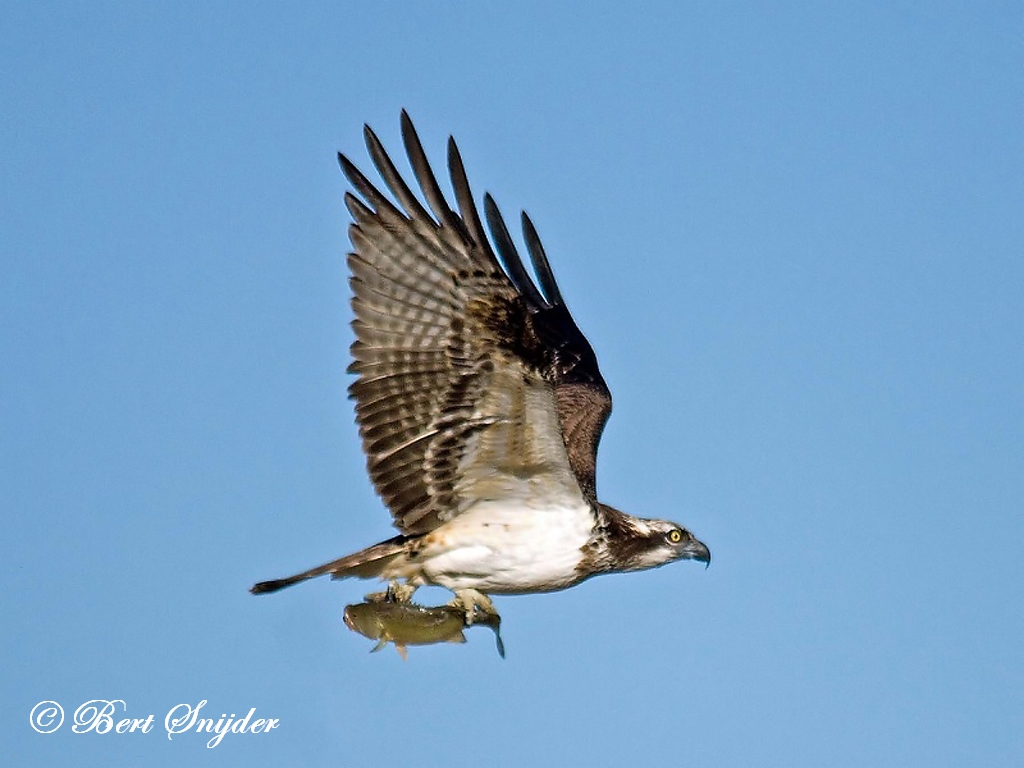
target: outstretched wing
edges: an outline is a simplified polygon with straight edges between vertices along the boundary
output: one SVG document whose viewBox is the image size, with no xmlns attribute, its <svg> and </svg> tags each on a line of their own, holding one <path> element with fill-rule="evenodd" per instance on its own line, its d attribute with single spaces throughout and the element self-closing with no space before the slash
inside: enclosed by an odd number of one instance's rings
<svg viewBox="0 0 1024 768">
<path fill-rule="evenodd" d="M 495 256 L 473 199 L 455 141 L 448 142 L 448 165 L 459 213 L 451 209 L 434 176 L 408 115 L 402 111 L 402 134 L 413 172 L 428 207 L 424 206 L 404 181 L 372 131 L 364 128 L 369 154 L 397 205 L 382 193 L 342 154 L 338 160 L 359 196 L 347 192 L 345 200 L 354 221 L 349 232 L 354 251 L 349 254 L 355 334 L 350 370 L 359 376 L 350 387 L 371 478 L 403 534 L 428 532 L 480 499 L 595 500 L 596 449 L 612 403 L 592 350 L 565 307 L 532 222 L 523 214 L 524 238 L 540 287 L 531 280 L 492 198 L 485 195 L 485 216 L 498 252 Z"/>
</svg>

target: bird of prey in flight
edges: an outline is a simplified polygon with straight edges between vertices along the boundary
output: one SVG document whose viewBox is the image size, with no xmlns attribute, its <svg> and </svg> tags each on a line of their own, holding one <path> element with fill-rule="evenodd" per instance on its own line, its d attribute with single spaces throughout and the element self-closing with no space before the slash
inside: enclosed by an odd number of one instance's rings
<svg viewBox="0 0 1024 768">
<path fill-rule="evenodd" d="M 402 111 L 401 126 L 405 149 L 423 201 L 411 190 L 368 125 L 364 132 L 369 154 L 391 197 L 385 195 L 341 153 L 340 166 L 354 189 L 344 197 L 353 220 L 349 232 L 353 248 L 348 257 L 355 334 L 350 371 L 358 376 L 350 388 L 371 480 L 393 516 L 398 535 L 310 570 L 252 586 L 252 593 L 268 593 L 316 576 L 379 578 L 392 582 L 406 600 L 419 585 L 438 585 L 452 590 L 470 622 L 475 607 L 493 611 L 488 595 L 545 592 L 571 587 L 596 574 L 643 570 L 686 558 L 710 563 L 710 550 L 684 527 L 670 521 L 634 517 L 597 500 L 595 472 L 598 442 L 611 409 L 611 398 L 592 349 L 566 308 L 533 223 L 522 214 L 523 237 L 537 282 L 531 278 L 492 196 L 483 196 L 484 229 L 456 143 L 448 139 L 448 165 L 456 206 L 453 210 L 440 187 L 408 115 Z"/>
</svg>

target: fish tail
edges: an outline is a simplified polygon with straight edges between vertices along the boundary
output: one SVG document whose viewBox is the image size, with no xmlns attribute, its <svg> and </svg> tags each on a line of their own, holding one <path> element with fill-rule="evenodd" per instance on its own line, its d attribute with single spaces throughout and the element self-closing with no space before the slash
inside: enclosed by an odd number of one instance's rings
<svg viewBox="0 0 1024 768">
<path fill-rule="evenodd" d="M 388 540 L 314 568 L 285 578 L 260 582 L 251 587 L 250 592 L 254 594 L 270 593 L 320 575 L 331 574 L 333 578 L 345 578 L 350 577 L 371 578 L 379 576 L 388 563 L 403 552 L 410 537 L 399 535 Z"/>
</svg>

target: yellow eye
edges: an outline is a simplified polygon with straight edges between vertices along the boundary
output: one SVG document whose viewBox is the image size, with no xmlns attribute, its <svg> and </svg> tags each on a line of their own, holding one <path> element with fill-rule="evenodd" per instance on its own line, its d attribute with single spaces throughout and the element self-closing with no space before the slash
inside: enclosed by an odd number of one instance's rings
<svg viewBox="0 0 1024 768">
<path fill-rule="evenodd" d="M 670 543 L 674 544 L 678 544 L 682 539 L 683 535 L 680 529 L 676 528 L 669 531 L 667 537 Z"/>
</svg>

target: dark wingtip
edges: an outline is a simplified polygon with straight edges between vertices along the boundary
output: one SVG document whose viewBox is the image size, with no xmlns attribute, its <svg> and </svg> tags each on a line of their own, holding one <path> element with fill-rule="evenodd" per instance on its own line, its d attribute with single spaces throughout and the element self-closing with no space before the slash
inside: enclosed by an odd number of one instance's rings
<svg viewBox="0 0 1024 768">
<path fill-rule="evenodd" d="M 362 175 L 361 173 L 355 165 L 347 156 L 340 152 L 338 154 L 338 162 L 343 172 L 355 186 Z"/>
<path fill-rule="evenodd" d="M 484 206 L 485 216 L 493 238 L 501 264 L 514 286 L 536 310 L 549 308 L 547 301 L 538 290 L 527 272 L 498 207 L 490 193 L 484 193 Z"/>
<path fill-rule="evenodd" d="M 418 136 L 413 122 L 408 112 L 403 108 L 400 115 L 400 129 L 403 140 L 407 145 L 412 140 L 419 142 Z"/>
<path fill-rule="evenodd" d="M 553 306 L 564 305 L 564 302 L 556 282 L 544 249 L 536 229 L 527 213 L 522 210 L 521 215 L 521 221 L 528 252 L 542 290 L 549 305 Z"/>
</svg>

